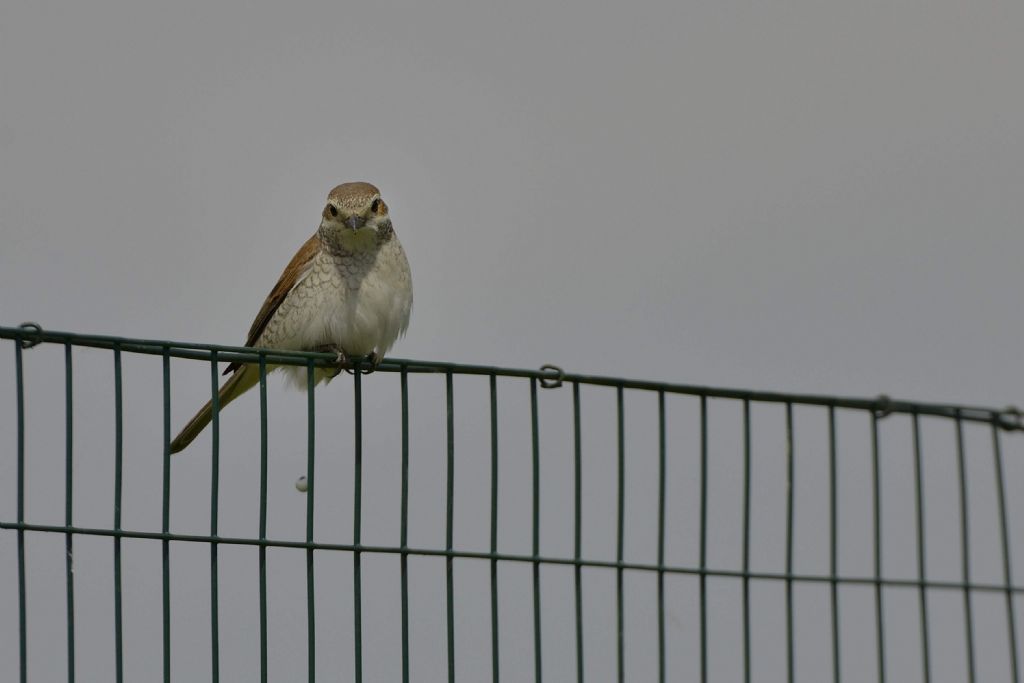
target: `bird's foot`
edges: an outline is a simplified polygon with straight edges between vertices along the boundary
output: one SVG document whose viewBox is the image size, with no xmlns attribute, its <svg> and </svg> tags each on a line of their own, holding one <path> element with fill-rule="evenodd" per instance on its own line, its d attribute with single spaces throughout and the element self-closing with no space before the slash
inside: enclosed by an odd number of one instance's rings
<svg viewBox="0 0 1024 683">
<path fill-rule="evenodd" d="M 332 379 L 343 371 L 353 375 L 356 371 L 353 365 L 353 361 L 341 347 L 333 344 L 317 346 L 314 351 L 325 353 L 334 353 L 336 356 L 336 368 L 331 376 Z M 358 371 L 363 374 L 369 374 L 378 368 L 384 357 L 372 351 L 366 358 L 366 363 L 360 361 Z"/>
<path fill-rule="evenodd" d="M 372 352 L 360 360 L 357 365 L 350 362 L 350 367 L 346 370 L 351 374 L 358 372 L 361 374 L 369 374 L 374 372 L 378 367 L 383 359 L 382 356 L 378 356 L 377 352 Z M 356 365 L 356 367 L 351 366 Z"/>
<path fill-rule="evenodd" d="M 351 361 L 348 356 L 342 348 L 333 344 L 327 344 L 316 347 L 314 350 L 321 353 L 332 353 L 336 355 L 335 363 L 336 367 L 330 376 L 332 379 L 341 373 L 342 371 L 351 372 Z"/>
</svg>

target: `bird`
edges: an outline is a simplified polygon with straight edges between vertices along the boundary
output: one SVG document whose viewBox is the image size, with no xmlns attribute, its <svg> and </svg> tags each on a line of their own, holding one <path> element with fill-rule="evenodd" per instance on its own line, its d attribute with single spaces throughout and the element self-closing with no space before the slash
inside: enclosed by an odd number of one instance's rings
<svg viewBox="0 0 1024 683">
<path fill-rule="evenodd" d="M 411 270 L 405 252 L 395 232 L 388 208 L 376 187 L 368 182 L 349 182 L 330 190 L 317 232 L 300 247 L 265 300 L 249 330 L 245 346 L 278 350 L 334 352 L 340 368 L 346 367 L 352 357 L 366 357 L 375 369 L 393 344 L 407 331 L 413 303 Z M 231 375 L 218 391 L 220 409 L 259 383 L 259 364 L 232 362 L 222 374 Z M 212 420 L 212 403 L 207 401 L 170 444 L 171 454 L 184 450 Z M 297 387 L 307 386 L 306 367 L 266 365 L 266 372 L 283 369 Z M 315 368 L 313 381 L 318 384 L 336 376 L 341 369 Z"/>
</svg>

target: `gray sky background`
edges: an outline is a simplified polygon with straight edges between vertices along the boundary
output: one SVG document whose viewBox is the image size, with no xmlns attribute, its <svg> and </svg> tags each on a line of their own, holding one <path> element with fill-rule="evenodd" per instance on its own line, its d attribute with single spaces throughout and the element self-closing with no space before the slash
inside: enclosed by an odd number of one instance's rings
<svg viewBox="0 0 1024 683">
<path fill-rule="evenodd" d="M 1024 8 L 1013 2 L 682 2 L 678 3 L 311 3 L 262 9 L 237 3 L 3 3 L 0 21 L 0 325 L 33 320 L 50 329 L 237 344 L 290 256 L 315 229 L 326 193 L 339 182 L 367 179 L 381 187 L 414 271 L 415 304 L 409 334 L 393 349 L 397 356 L 528 367 L 551 362 L 573 371 L 728 386 L 1002 405 L 1022 403 L 1021 313 L 1024 189 Z M 110 525 L 110 354 L 76 354 L 76 524 Z M 63 459 L 61 350 L 33 349 L 29 362 L 30 517 L 50 523 L 63 522 Z M 159 361 L 126 358 L 126 528 L 159 528 Z M 396 377 L 370 378 L 364 541 L 396 542 Z M 458 545 L 486 549 L 488 480 L 486 383 L 459 384 Z M 443 381 L 418 381 L 412 527 L 421 547 L 443 543 Z M 304 398 L 271 381 L 272 426 L 271 536 L 302 538 L 304 499 L 290 485 L 304 469 Z M 80 674 L 87 681 L 109 675 L 112 659 L 109 540 L 76 540 Z M 318 528 L 326 540 L 348 541 L 351 525 L 349 429 L 351 393 L 347 379 L 320 392 L 319 444 L 343 443 L 344 463 L 318 452 Z M 199 545 L 175 550 L 175 679 L 202 680 L 209 668 L 208 553 Z M 42 681 L 62 676 L 63 630 L 63 537 L 33 541 L 32 665 Z M 571 551 L 569 393 L 543 395 L 545 545 L 552 555 Z M 159 677 L 159 546 L 139 541 L 126 576 L 133 681 Z M 223 587 L 223 667 L 248 680 L 254 671 L 255 553 L 224 549 Z M 241 447 L 224 455 L 223 524 L 240 535 L 253 534 L 257 398 L 249 397 L 225 414 L 224 433 Z M 364 608 L 367 680 L 394 680 L 397 670 L 397 563 L 367 558 Z M 503 452 L 522 454 L 502 477 L 503 535 L 517 552 L 529 552 L 526 386 L 510 383 L 502 415 Z M 588 499 L 592 555 L 614 554 L 613 484 L 612 395 L 598 392 L 586 402 L 594 473 Z M 351 676 L 350 558 L 320 559 L 318 618 L 322 677 Z M 281 552 L 271 637 L 274 681 L 304 676 L 304 560 Z M 443 564 L 422 560 L 413 587 L 415 680 L 445 676 Z M 460 578 L 458 652 L 461 680 L 483 680 L 490 668 L 487 566 L 470 566 Z M 530 569 L 522 565 L 503 573 L 503 681 L 532 678 Z M 652 399 L 629 403 L 637 454 L 628 492 L 632 551 L 651 560 Z M 552 681 L 574 676 L 571 573 L 545 572 L 545 672 Z M 209 465 L 206 436 L 174 465 L 174 530 L 208 530 Z M 737 406 L 730 406 L 717 424 L 721 487 L 720 566 L 736 564 Z M 643 576 L 630 586 L 629 680 L 654 676 L 653 579 Z M 671 431 L 689 445 L 674 457 L 680 539 L 693 536 L 694 403 L 679 399 Z M 611 681 L 614 668 L 613 606 L 594 599 L 588 633 L 588 677 Z M 957 528 L 951 430 L 935 425 L 937 509 L 934 529 Z M 755 625 L 764 681 L 783 676 L 778 592 L 766 593 Z M 736 597 L 731 584 L 712 627 L 713 679 L 735 680 Z M 684 680 L 694 674 L 693 584 L 678 583 L 670 628 L 680 639 L 670 663 Z M 208 367 L 176 361 L 172 378 L 174 430 L 209 393 Z M 809 680 L 830 667 L 818 608 L 828 592 L 806 596 L 800 656 Z M 797 411 L 812 440 L 798 505 L 822 505 L 821 413 Z M 847 673 L 857 681 L 874 674 L 870 611 L 851 630 Z M 13 390 L 0 398 L 4 438 L 2 519 L 13 518 Z M 851 518 L 864 508 L 866 419 L 851 423 Z M 907 512 L 907 423 L 893 420 L 883 427 L 903 460 L 894 465 L 892 511 Z M 12 533 L 0 534 L 0 604 L 7 615 L 17 606 Z M 963 636 L 956 631 L 935 656 L 953 659 L 932 673 L 961 681 Z M 893 632 L 915 631 L 916 593 L 894 597 Z M 779 413 L 764 409 L 765 467 L 780 460 Z M 890 546 L 913 572 L 913 527 L 895 521 Z M 821 516 L 797 522 L 821 573 Z M 0 622 L 0 662 L 16 662 L 16 619 Z M 935 574 L 958 577 L 959 555 L 936 540 Z M 843 549 L 853 575 L 873 571 L 868 550 Z M 913 653 L 893 656 L 895 675 L 918 676 Z M 984 507 L 977 535 L 984 551 L 997 536 Z M 781 555 L 767 530 L 756 543 L 771 566 Z M 989 459 L 986 433 L 969 431 L 967 444 Z M 762 520 L 781 519 L 767 482 Z M 962 608 L 960 595 L 948 594 L 933 615 Z M 613 574 L 600 574 L 589 596 L 613 589 Z M 682 541 L 673 561 L 692 565 L 692 545 Z M 977 630 L 1003 638 L 1002 616 Z M 852 592 L 850 619 L 872 602 Z M 1020 437 L 1006 437 L 1006 453 L 1024 455 Z M 979 483 L 976 498 L 991 507 L 991 488 Z M 14 362 L 5 361 L 0 378 L 10 388 Z M 862 518 L 849 537 L 871 533 Z"/>
</svg>

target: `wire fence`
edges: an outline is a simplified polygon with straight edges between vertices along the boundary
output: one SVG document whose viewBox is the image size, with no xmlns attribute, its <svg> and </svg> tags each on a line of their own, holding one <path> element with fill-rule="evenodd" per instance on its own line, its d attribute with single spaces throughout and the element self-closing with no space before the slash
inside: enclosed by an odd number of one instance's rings
<svg viewBox="0 0 1024 683">
<path fill-rule="evenodd" d="M 4 488 L 0 540 L 16 546 L 15 587 L 0 568 L 0 606 L 17 634 L 10 657 L 0 657 L 0 679 L 30 681 L 53 655 L 58 622 L 67 638 L 60 659 L 69 682 L 95 665 L 93 648 L 75 652 L 84 633 L 112 631 L 106 661 L 116 681 L 137 680 L 126 660 L 152 614 L 133 614 L 126 629 L 126 582 L 158 594 L 160 673 L 165 681 L 197 655 L 193 647 L 174 647 L 172 617 L 183 594 L 202 592 L 205 678 L 235 680 L 223 622 L 237 623 L 223 553 L 233 546 L 255 549 L 258 667 L 260 680 L 385 680 L 381 653 L 400 652 L 391 665 L 402 680 L 787 680 L 1020 680 L 1016 604 L 1024 590 L 1014 576 L 1014 548 L 1021 548 L 1014 495 L 1024 477 L 1020 463 L 1022 414 L 1014 409 L 725 389 L 566 373 L 554 366 L 529 370 L 387 358 L 371 376 L 361 366 L 334 381 L 352 385 L 345 430 L 350 442 L 350 489 L 322 485 L 325 451 L 343 448 L 317 435 L 341 419 L 319 417 L 313 369 L 333 366 L 334 355 L 54 332 L 29 324 L 0 331 L 13 350 L 13 377 L 4 392 L 15 400 L 0 464 Z M 217 401 L 220 362 L 258 364 L 258 532 L 223 535 L 221 517 L 234 514 L 221 477 L 230 445 Z M 122 514 L 126 466 L 139 452 L 124 445 L 131 402 L 125 399 L 125 359 L 146 357 L 159 364 L 160 433 L 159 526 L 151 529 Z M 281 427 L 304 437 L 304 530 L 276 534 L 270 507 L 272 448 L 267 371 L 282 364 L 306 368 L 305 409 Z M 63 352 L 63 387 L 47 384 L 44 420 L 51 432 L 63 397 L 63 463 L 34 474 L 51 481 L 63 470 L 63 519 L 44 521 L 56 493 L 27 510 L 27 472 L 42 453 L 30 447 L 26 366 L 40 344 Z M 213 413 L 208 445 L 172 458 L 172 359 L 207 372 Z M 366 543 L 383 488 L 363 482 L 366 446 L 382 429 L 394 435 L 394 449 L 374 448 L 372 459 L 391 458 L 398 469 L 397 540 Z M 273 594 L 285 581 L 267 558 L 272 553 L 302 554 L 304 633 L 275 637 Z M 53 554 L 33 551 L 30 539 L 47 535 L 63 539 L 63 615 L 37 610 L 30 585 L 52 568 Z M 78 524 L 76 464 L 112 469 L 112 499 L 84 503 L 106 509 L 110 524 Z M 421 513 L 410 508 L 443 479 L 443 543 L 414 544 L 409 533 Z M 108 422 L 75 424 L 77 384 L 111 372 Z M 443 617 L 427 622 L 417 616 L 416 593 L 432 590 L 417 557 L 443 562 Z M 125 543 L 159 544 L 159 575 L 128 576 Z M 202 591 L 176 577 L 174 559 L 189 546 L 208 553 Z M 208 533 L 172 529 L 172 506 L 184 496 L 207 514 Z M 366 594 L 386 574 L 373 557 L 397 563 L 397 612 Z M 306 672 L 275 673 L 276 640 L 301 641 Z M 82 584 L 109 586 L 113 609 L 82 618 Z M 317 508 L 350 501 L 351 537 L 341 542 Z M 104 538 L 107 561 L 85 577 L 76 544 Z M 342 591 L 317 561 L 326 556 L 350 558 L 351 587 Z M 521 402 L 520 445 L 505 448 L 504 404 Z M 87 427 L 114 433 L 109 448 L 83 450 L 74 437 Z M 324 614 L 341 601 L 351 618 L 344 647 Z M 443 437 L 427 445 L 410 421 L 418 413 L 424 421 L 443 420 Z M 415 463 L 431 449 L 444 478 L 421 483 Z M 202 461 L 209 481 L 175 484 L 174 469 Z M 104 355 L 106 366 L 79 380 L 78 356 L 91 350 Z M 442 379 L 431 399 L 417 400 L 413 384 Z M 507 531 L 507 510 L 526 519 L 524 532 Z M 456 539 L 479 516 L 478 544 Z M 459 436 L 465 412 L 472 413 L 473 438 Z M 512 565 L 530 570 L 525 581 L 502 570 Z M 467 470 L 472 489 L 459 489 L 455 474 Z M 525 623 L 508 624 L 507 614 L 529 612 Z M 528 463 L 525 477 L 498 474 Z M 643 421 L 643 438 L 631 434 L 631 420 Z M 197 492 L 209 490 L 208 507 L 195 504 Z M 463 411 L 455 391 L 473 392 Z M 518 549 L 506 549 L 508 536 L 525 539 Z M 386 375 L 397 376 L 381 399 Z M 485 576 L 460 581 L 482 566 Z"/>
</svg>

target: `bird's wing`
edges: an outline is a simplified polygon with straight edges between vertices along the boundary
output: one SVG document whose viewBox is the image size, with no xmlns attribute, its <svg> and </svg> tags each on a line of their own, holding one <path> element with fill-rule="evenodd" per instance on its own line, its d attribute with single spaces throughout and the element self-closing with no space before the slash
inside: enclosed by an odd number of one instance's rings
<svg viewBox="0 0 1024 683">
<path fill-rule="evenodd" d="M 284 270 L 278 281 L 266 299 L 255 319 L 249 331 L 245 346 L 253 347 L 278 308 L 297 283 L 301 281 L 311 268 L 313 260 L 320 248 L 319 236 L 315 233 L 298 251 Z M 230 364 L 223 374 L 232 373 L 241 366 L 236 362 Z"/>
</svg>

